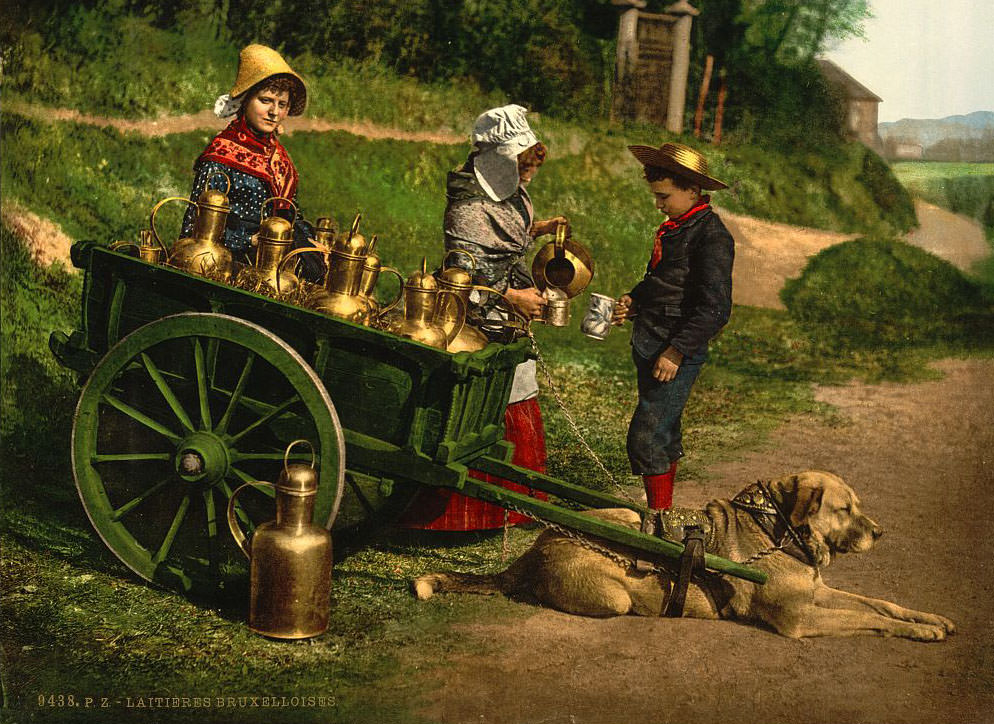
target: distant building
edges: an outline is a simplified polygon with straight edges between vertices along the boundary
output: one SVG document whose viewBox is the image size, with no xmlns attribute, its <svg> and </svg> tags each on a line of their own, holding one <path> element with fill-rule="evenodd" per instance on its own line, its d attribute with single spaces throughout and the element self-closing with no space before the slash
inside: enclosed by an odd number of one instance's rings
<svg viewBox="0 0 994 724">
<path fill-rule="evenodd" d="M 877 130 L 878 122 L 878 107 L 882 99 L 864 86 L 834 63 L 826 59 L 817 59 L 821 72 L 827 83 L 841 95 L 846 106 L 845 130 L 852 139 L 857 140 L 878 153 L 883 153 L 883 144 Z"/>
<path fill-rule="evenodd" d="M 922 144 L 918 143 L 898 142 L 893 143 L 893 149 L 889 148 L 890 144 L 886 144 L 888 152 L 886 156 L 899 160 L 922 160 L 924 151 Z"/>
</svg>

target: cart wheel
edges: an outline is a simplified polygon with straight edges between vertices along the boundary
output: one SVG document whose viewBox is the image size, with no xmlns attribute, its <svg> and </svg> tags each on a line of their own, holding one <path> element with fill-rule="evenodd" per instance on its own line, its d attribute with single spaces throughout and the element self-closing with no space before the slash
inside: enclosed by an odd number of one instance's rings
<svg viewBox="0 0 994 724">
<path fill-rule="evenodd" d="M 197 594 L 212 594 L 246 575 L 247 561 L 226 530 L 225 509 L 234 489 L 245 481 L 275 479 L 282 467 L 285 447 L 291 440 L 306 439 L 314 444 L 320 475 L 313 520 L 331 528 L 344 491 L 344 436 L 334 406 L 316 373 L 293 348 L 264 328 L 238 318 L 219 314 L 185 313 L 156 320 L 121 339 L 98 364 L 83 389 L 75 415 L 72 437 L 72 461 L 75 480 L 86 513 L 106 545 L 136 574 L 169 588 Z M 240 496 L 236 511 L 247 529 L 276 517 L 272 492 Z M 301 450 L 290 458 L 310 462 L 310 451 Z"/>
</svg>

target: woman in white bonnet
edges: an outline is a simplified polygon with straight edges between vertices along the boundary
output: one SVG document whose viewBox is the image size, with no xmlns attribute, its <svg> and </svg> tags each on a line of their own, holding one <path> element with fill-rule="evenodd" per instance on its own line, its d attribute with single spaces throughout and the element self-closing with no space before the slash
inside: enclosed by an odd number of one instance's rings
<svg viewBox="0 0 994 724">
<path fill-rule="evenodd" d="M 568 223 L 564 216 L 535 221 L 530 197 L 526 188 L 547 156 L 547 149 L 536 137 L 526 119 L 526 108 L 512 104 L 488 110 L 477 118 L 472 133 L 473 147 L 465 163 L 448 174 L 444 228 L 446 253 L 457 248 L 471 253 L 473 260 L 462 254 L 452 254 L 446 263 L 464 268 L 474 274 L 474 283 L 491 287 L 504 294 L 522 315 L 532 318 L 541 316 L 545 302 L 523 260 L 537 237 L 555 232 L 558 223 Z M 505 439 L 515 443 L 514 464 L 544 473 L 546 456 L 542 418 L 537 399 L 538 389 L 534 359 L 517 367 L 505 420 Z M 497 528 L 505 524 L 505 509 L 448 491 L 433 490 L 419 497 L 402 522 L 409 527 L 459 531 Z M 498 296 L 473 293 L 470 313 L 480 319 L 504 320 L 508 313 L 500 308 Z M 474 471 L 474 476 L 520 491 L 528 491 L 524 487 Z M 509 513 L 507 523 L 514 524 L 529 520 L 517 513 Z"/>
</svg>

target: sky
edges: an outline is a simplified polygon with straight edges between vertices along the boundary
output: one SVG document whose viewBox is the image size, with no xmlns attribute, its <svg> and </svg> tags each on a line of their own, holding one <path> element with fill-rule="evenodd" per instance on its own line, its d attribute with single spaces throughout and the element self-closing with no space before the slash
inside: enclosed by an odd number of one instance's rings
<svg viewBox="0 0 994 724">
<path fill-rule="evenodd" d="M 865 38 L 850 39 L 823 54 L 884 100 L 879 107 L 879 120 L 883 122 L 910 118 L 931 119 L 980 111 L 994 111 L 994 0 L 869 0 L 874 17 L 865 23 Z"/>
</svg>

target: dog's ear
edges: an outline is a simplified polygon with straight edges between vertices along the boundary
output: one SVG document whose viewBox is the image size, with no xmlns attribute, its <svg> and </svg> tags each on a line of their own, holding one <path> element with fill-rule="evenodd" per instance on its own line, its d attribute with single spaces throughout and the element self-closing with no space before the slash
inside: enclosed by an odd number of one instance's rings
<svg viewBox="0 0 994 724">
<path fill-rule="evenodd" d="M 795 527 L 803 524 L 812 516 L 817 513 L 821 506 L 824 489 L 821 485 L 804 484 L 799 481 L 796 491 L 796 496 L 790 514 L 790 522 Z"/>
<path fill-rule="evenodd" d="M 800 475 L 792 475 L 770 483 L 771 490 L 778 501 L 782 509 L 789 512 L 789 518 L 792 525 L 797 526 L 802 525 L 808 518 L 819 510 L 822 501 L 823 489 L 821 485 L 813 484 L 802 474 Z"/>
</svg>

